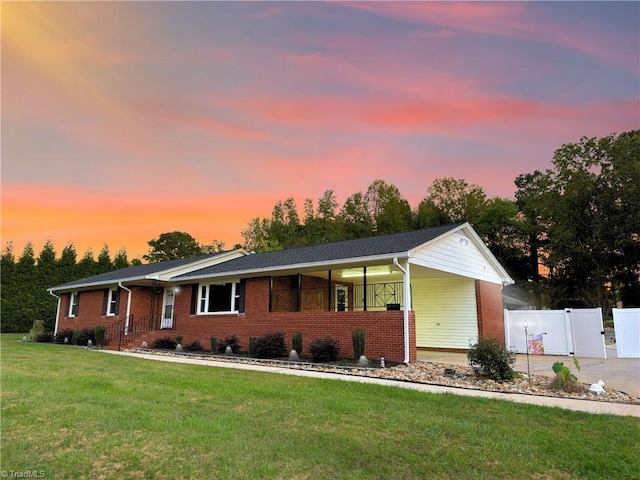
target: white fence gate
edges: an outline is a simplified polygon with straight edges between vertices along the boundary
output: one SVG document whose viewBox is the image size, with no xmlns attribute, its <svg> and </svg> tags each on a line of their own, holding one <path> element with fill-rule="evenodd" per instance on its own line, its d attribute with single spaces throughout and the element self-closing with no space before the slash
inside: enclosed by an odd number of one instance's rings
<svg viewBox="0 0 640 480">
<path fill-rule="evenodd" d="M 614 327 L 615 331 L 617 354 L 618 358 L 640 358 L 640 308 L 619 309 L 615 308 L 613 310 Z"/>
<path fill-rule="evenodd" d="M 593 309 L 537 310 L 504 310 L 506 344 L 519 353 L 526 353 L 529 344 L 529 353 L 542 353 L 550 355 L 575 355 L 579 357 L 606 358 L 606 353 L 601 308 Z M 525 323 L 529 339 L 525 337 Z"/>
</svg>

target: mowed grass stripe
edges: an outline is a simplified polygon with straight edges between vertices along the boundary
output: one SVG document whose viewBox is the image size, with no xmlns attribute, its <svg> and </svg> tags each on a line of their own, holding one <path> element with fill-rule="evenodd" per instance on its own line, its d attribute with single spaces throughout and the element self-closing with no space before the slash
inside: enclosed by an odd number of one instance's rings
<svg viewBox="0 0 640 480">
<path fill-rule="evenodd" d="M 382 386 L 292 376 L 158 362 L 103 354 L 67 346 L 20 343 L 16 335 L 2 335 L 2 469 L 9 471 L 40 470 L 50 478 L 216 478 L 260 479 L 459 478 L 636 478 L 640 467 L 640 419 L 598 415 L 476 398 L 429 394 Z"/>
</svg>

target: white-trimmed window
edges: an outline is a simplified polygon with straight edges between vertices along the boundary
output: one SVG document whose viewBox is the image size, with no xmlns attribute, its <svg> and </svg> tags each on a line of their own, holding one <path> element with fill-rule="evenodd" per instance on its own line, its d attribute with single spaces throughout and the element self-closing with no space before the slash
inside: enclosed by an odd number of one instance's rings
<svg viewBox="0 0 640 480">
<path fill-rule="evenodd" d="M 230 282 L 221 284 L 208 284 L 199 286 L 198 303 L 198 314 L 225 313 L 237 313 L 239 308 L 239 283 L 235 282 Z"/>
<path fill-rule="evenodd" d="M 69 307 L 68 315 L 69 317 L 73 317 L 77 316 L 78 311 L 79 299 L 79 292 L 75 291 L 77 292 L 71 292 L 70 294 Z"/>
<path fill-rule="evenodd" d="M 106 311 L 107 316 L 112 316 L 117 315 L 118 311 L 119 297 L 119 291 L 117 287 L 109 290 L 107 306 L 107 313 Z"/>
</svg>

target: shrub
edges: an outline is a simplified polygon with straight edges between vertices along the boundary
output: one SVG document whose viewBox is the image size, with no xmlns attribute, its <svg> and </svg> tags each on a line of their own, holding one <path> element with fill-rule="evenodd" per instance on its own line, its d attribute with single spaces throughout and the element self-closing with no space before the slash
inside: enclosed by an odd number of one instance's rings
<svg viewBox="0 0 640 480">
<path fill-rule="evenodd" d="M 195 352 L 199 352 L 204 350 L 204 349 L 202 345 L 199 341 L 193 341 L 186 345 L 182 348 L 186 351 Z"/>
<path fill-rule="evenodd" d="M 352 341 L 354 354 L 354 358 L 357 362 L 363 354 L 364 356 L 365 346 L 365 329 L 361 327 L 357 327 L 352 332 Z"/>
<path fill-rule="evenodd" d="M 298 355 L 302 355 L 303 343 L 303 337 L 302 332 L 298 332 L 293 335 L 292 340 L 292 349 L 296 351 Z"/>
<path fill-rule="evenodd" d="M 240 350 L 240 346 L 239 341 L 236 335 L 230 335 L 225 338 L 224 341 L 219 341 L 217 347 L 218 353 L 223 353 L 226 351 L 226 347 L 229 346 L 234 354 Z"/>
<path fill-rule="evenodd" d="M 337 340 L 328 336 L 326 337 L 314 339 L 309 346 L 309 350 L 314 362 L 329 362 L 338 360 L 339 348 L 339 344 Z"/>
<path fill-rule="evenodd" d="M 182 345 L 183 337 L 182 335 L 178 335 L 177 337 L 176 335 L 176 344 L 181 345 Z"/>
<path fill-rule="evenodd" d="M 253 339 L 252 354 L 258 358 L 278 358 L 286 356 L 286 345 L 284 337 L 284 333 L 278 332 L 273 333 L 268 333 Z"/>
<path fill-rule="evenodd" d="M 55 343 L 60 344 L 64 344 L 64 341 L 66 337 L 71 345 L 71 341 L 73 336 L 73 330 L 69 329 L 64 329 L 58 331 L 55 337 Z"/>
<path fill-rule="evenodd" d="M 95 341 L 96 345 L 101 346 L 104 344 L 105 326 L 99 325 L 95 327 L 94 333 Z"/>
<path fill-rule="evenodd" d="M 27 335 L 27 340 L 32 342 L 40 335 L 45 333 L 44 321 L 40 320 L 34 320 L 32 327 Z"/>
<path fill-rule="evenodd" d="M 216 352 L 218 343 L 218 340 L 216 336 L 211 336 L 210 338 L 211 350 L 212 352 Z"/>
<path fill-rule="evenodd" d="M 153 344 L 152 343 L 152 348 L 157 349 L 175 350 L 175 349 L 177 345 L 175 341 L 171 338 L 167 337 L 163 337 L 155 340 Z"/>
<path fill-rule="evenodd" d="M 479 339 L 477 343 L 471 346 L 468 352 L 468 358 L 469 364 L 477 374 L 481 374 L 486 375 L 495 380 L 507 380 L 516 377 L 516 374 L 512 367 L 516 359 L 516 352 L 507 349 L 494 338 L 486 337 L 488 338 Z"/>
<path fill-rule="evenodd" d="M 577 378 L 563 362 L 555 362 L 551 368 L 556 375 L 551 383 L 551 387 L 556 390 L 563 390 L 566 392 L 579 392 L 584 390 L 584 386 L 577 382 Z M 573 357 L 574 364 L 577 370 L 580 371 L 580 366 L 577 358 Z"/>
<path fill-rule="evenodd" d="M 34 339 L 35 342 L 44 343 L 50 343 L 54 342 L 55 336 L 51 333 L 44 333 L 37 335 Z"/>
<path fill-rule="evenodd" d="M 70 342 L 75 345 L 82 346 L 86 346 L 89 340 L 91 340 L 92 344 L 95 344 L 95 328 L 85 328 L 80 330 L 74 330 L 72 336 L 73 340 Z"/>
</svg>

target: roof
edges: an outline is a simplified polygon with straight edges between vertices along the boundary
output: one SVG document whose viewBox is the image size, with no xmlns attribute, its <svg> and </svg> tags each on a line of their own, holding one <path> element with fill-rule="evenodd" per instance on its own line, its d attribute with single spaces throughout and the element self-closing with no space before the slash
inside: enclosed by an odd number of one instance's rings
<svg viewBox="0 0 640 480">
<path fill-rule="evenodd" d="M 454 224 L 425 229 L 335 242 L 250 255 L 214 265 L 174 277 L 175 281 L 204 278 L 226 274 L 246 274 L 267 271 L 281 270 L 293 267 L 318 265 L 319 266 L 334 263 L 345 263 L 352 259 L 356 261 L 366 258 L 372 259 L 391 258 L 395 256 L 407 256 L 409 251 L 418 246 L 435 239 L 452 230 L 458 228 L 461 224 Z"/>
<path fill-rule="evenodd" d="M 160 262 L 138 265 L 116 270 L 77 280 L 49 288 L 48 291 L 57 291 L 88 287 L 93 286 L 115 284 L 119 282 L 131 282 L 131 281 L 152 279 L 165 272 L 177 269 L 193 264 L 197 265 L 204 261 L 217 258 L 230 252 L 217 252 L 217 253 L 177 259 Z"/>
<path fill-rule="evenodd" d="M 185 283 L 194 280 L 219 277 L 265 275 L 294 270 L 302 270 L 325 269 L 332 266 L 345 268 L 351 265 L 374 265 L 381 262 L 412 257 L 418 247 L 423 247 L 438 239 L 461 229 L 468 229 L 471 234 L 471 238 L 479 247 L 486 259 L 507 283 L 512 283 L 511 279 L 470 226 L 466 223 L 440 226 L 432 228 L 322 244 L 249 255 L 241 249 L 227 252 L 142 265 L 130 267 L 63 284 L 49 289 L 50 292 L 111 285 L 121 282 L 126 283 L 150 284 L 151 280 L 158 280 Z"/>
</svg>

